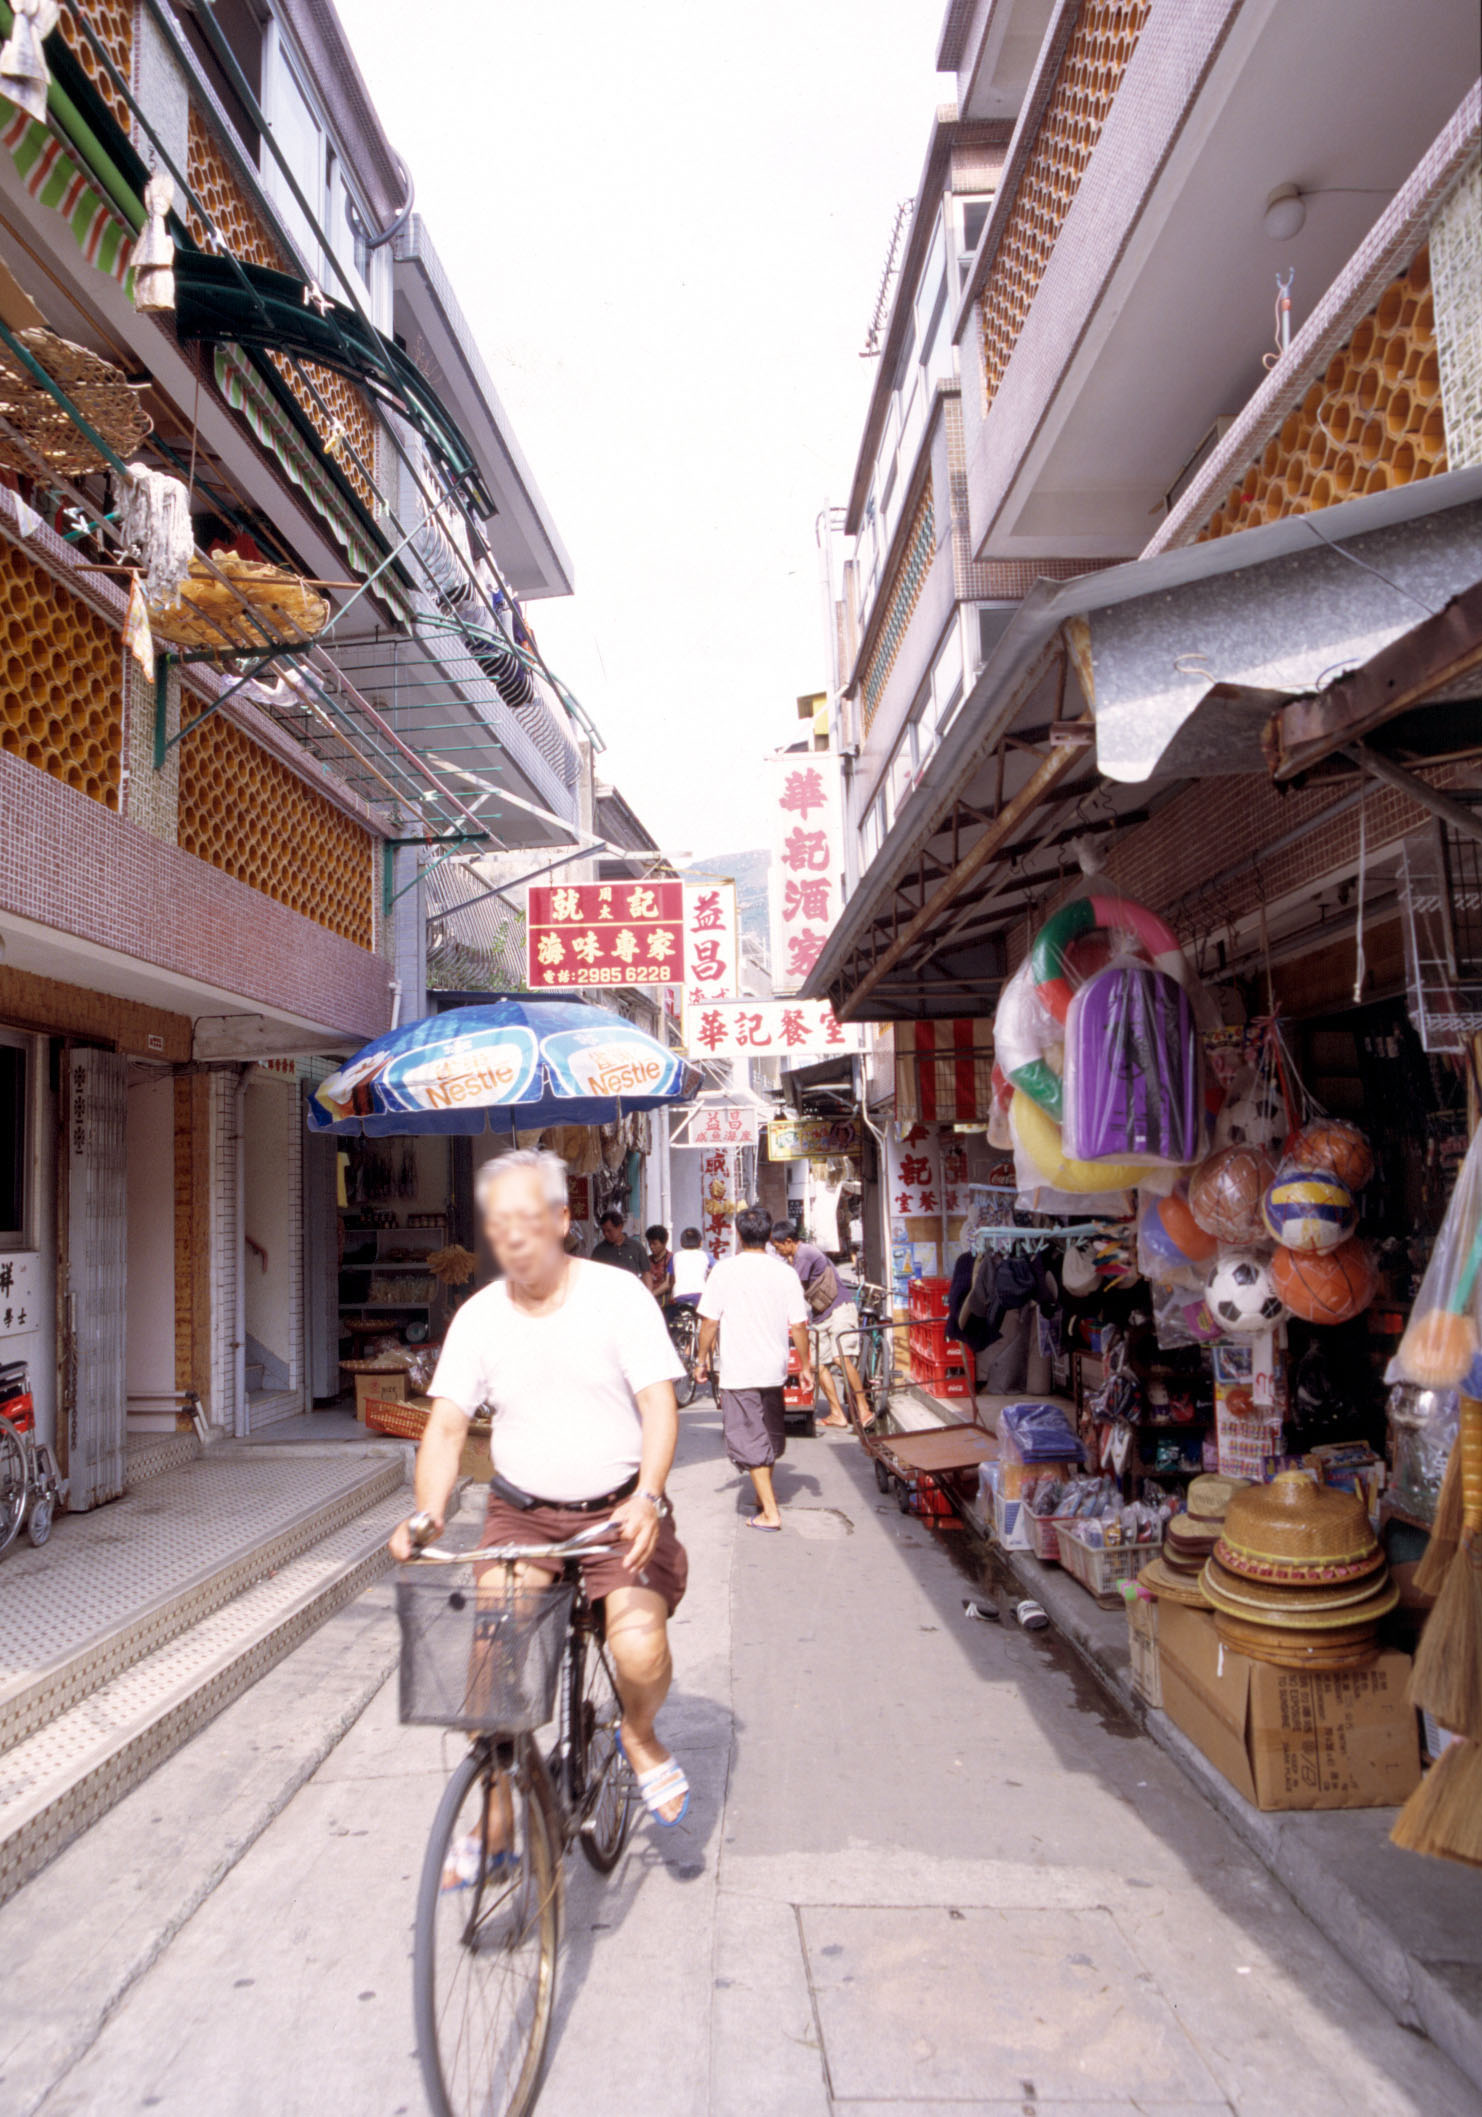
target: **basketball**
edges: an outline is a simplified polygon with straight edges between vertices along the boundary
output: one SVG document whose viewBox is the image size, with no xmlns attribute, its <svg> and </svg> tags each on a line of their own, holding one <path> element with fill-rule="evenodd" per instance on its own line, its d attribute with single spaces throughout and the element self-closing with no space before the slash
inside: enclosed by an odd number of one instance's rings
<svg viewBox="0 0 1482 2117">
<path fill-rule="evenodd" d="M 1196 1264 L 1207 1262 L 1217 1253 L 1218 1240 L 1200 1228 L 1191 1211 L 1187 1199 L 1179 1193 L 1173 1193 L 1157 1201 L 1156 1208 L 1165 1242 L 1178 1254 L 1181 1261 Z"/>
<path fill-rule="evenodd" d="M 1376 1292 L 1377 1276 L 1368 1246 L 1359 1238 L 1350 1238 L 1331 1250 L 1317 1252 L 1278 1247 L 1271 1261 L 1272 1284 L 1288 1309 L 1309 1323 L 1334 1326 L 1352 1319 L 1368 1307 Z"/>
<path fill-rule="evenodd" d="M 1339 1247 L 1353 1232 L 1357 1223 L 1357 1211 L 1351 1191 L 1334 1176 L 1324 1171 L 1307 1170 L 1287 1160 L 1264 1196 L 1263 1212 L 1266 1228 L 1275 1241 L 1292 1250 L 1325 1251 Z"/>
<path fill-rule="evenodd" d="M 1262 1210 L 1264 1195 L 1276 1176 L 1271 1158 L 1259 1148 L 1233 1145 L 1214 1151 L 1194 1171 L 1189 1184 L 1189 1204 L 1192 1217 L 1200 1230 L 1224 1244 L 1245 1248 L 1265 1240 Z"/>
<path fill-rule="evenodd" d="M 1366 1137 L 1358 1127 L 1343 1120 L 1320 1118 L 1307 1123 L 1293 1136 L 1286 1150 L 1286 1159 L 1302 1170 L 1330 1173 L 1352 1194 L 1362 1190 L 1373 1177 L 1375 1164 L 1372 1150 Z"/>
</svg>

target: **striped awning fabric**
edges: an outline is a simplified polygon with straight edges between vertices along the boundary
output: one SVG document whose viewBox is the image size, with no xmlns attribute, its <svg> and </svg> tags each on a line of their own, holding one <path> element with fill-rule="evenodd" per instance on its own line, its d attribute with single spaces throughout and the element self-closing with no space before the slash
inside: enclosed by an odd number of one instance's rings
<svg viewBox="0 0 1482 2117">
<path fill-rule="evenodd" d="M 213 367 L 216 383 L 227 403 L 240 413 L 261 444 L 271 453 L 325 525 L 353 567 L 362 574 L 371 574 L 385 556 L 373 549 L 343 503 L 333 483 L 322 473 L 275 399 L 239 347 L 219 344 L 214 351 Z M 402 621 L 410 621 L 411 609 L 389 570 L 381 572 L 373 591 Z"/>
<path fill-rule="evenodd" d="M 986 1124 L 991 1110 L 993 1048 L 991 1019 L 961 1018 L 894 1023 L 896 1114 L 897 1122 Z"/>
<path fill-rule="evenodd" d="M 135 238 L 134 231 L 110 206 L 74 154 L 54 132 L 0 96 L 0 142 L 8 152 L 30 196 L 65 219 L 85 260 L 132 292 L 132 272 L 129 261 Z"/>
</svg>

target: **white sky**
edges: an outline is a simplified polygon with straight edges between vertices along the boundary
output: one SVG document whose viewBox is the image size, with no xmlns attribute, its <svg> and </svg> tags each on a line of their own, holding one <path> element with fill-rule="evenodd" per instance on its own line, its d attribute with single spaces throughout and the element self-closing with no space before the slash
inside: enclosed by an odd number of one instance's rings
<svg viewBox="0 0 1482 2117">
<path fill-rule="evenodd" d="M 799 734 L 794 698 L 824 686 L 826 653 L 814 521 L 822 505 L 844 500 L 874 365 L 859 359 L 897 201 L 915 191 L 934 107 L 952 88 L 932 71 L 942 0 L 534 0 L 338 0 L 341 16 L 389 135 L 414 172 L 418 203 L 574 565 L 577 596 L 530 609 L 547 659 L 593 715 L 609 746 L 599 769 L 618 784 L 665 849 L 705 854 L 765 842 L 758 758 Z"/>
</svg>

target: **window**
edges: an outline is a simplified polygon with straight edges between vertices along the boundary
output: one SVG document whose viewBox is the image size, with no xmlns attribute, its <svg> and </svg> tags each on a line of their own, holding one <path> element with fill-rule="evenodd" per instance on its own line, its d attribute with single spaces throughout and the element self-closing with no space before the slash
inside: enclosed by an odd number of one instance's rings
<svg viewBox="0 0 1482 2117">
<path fill-rule="evenodd" d="M 959 225 L 958 262 L 957 266 L 959 291 L 965 286 L 971 269 L 971 261 L 980 240 L 993 203 L 993 194 L 965 196 L 958 199 Z"/>
<path fill-rule="evenodd" d="M 977 609 L 978 623 L 978 661 L 980 666 L 986 663 L 1019 607 L 1017 603 L 980 604 Z"/>
<path fill-rule="evenodd" d="M 962 700 L 963 692 L 963 659 L 961 635 L 955 622 L 935 660 L 931 675 L 931 700 L 929 709 L 936 740 L 944 734 Z"/>
<path fill-rule="evenodd" d="M 6 1036 L 0 1039 L 0 1248 L 25 1247 L 27 1236 L 27 1217 L 30 1132 L 29 1123 L 29 1049 L 24 1040 Z"/>
<path fill-rule="evenodd" d="M 915 727 L 909 724 L 903 732 L 892 758 L 887 777 L 890 807 L 895 815 L 899 815 L 915 784 L 916 764 Z"/>
</svg>

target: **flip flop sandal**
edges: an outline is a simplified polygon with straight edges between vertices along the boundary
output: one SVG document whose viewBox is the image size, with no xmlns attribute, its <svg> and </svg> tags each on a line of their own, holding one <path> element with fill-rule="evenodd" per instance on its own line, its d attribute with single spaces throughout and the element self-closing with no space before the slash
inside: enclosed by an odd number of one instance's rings
<svg viewBox="0 0 1482 2117">
<path fill-rule="evenodd" d="M 475 1888 L 482 1881 L 496 1878 L 512 1879 L 518 1869 L 518 1856 L 505 1849 L 484 1853 L 478 1832 L 466 1834 L 451 1848 L 441 1877 L 440 1894 L 451 1894 Z"/>
<path fill-rule="evenodd" d="M 616 1738 L 618 1748 L 633 1775 L 640 1800 L 654 1820 L 663 1828 L 674 1828 L 684 1821 L 690 1807 L 690 1790 L 686 1776 L 672 1756 L 658 1765 L 641 1772 L 632 1763 L 624 1746 L 620 1731 Z M 670 1817 L 662 1813 L 663 1808 L 682 1796 L 682 1805 L 677 1815 Z"/>
<path fill-rule="evenodd" d="M 766 1533 L 781 1533 L 781 1524 L 766 1523 L 760 1515 L 754 1515 L 748 1518 L 747 1527 Z"/>
</svg>

